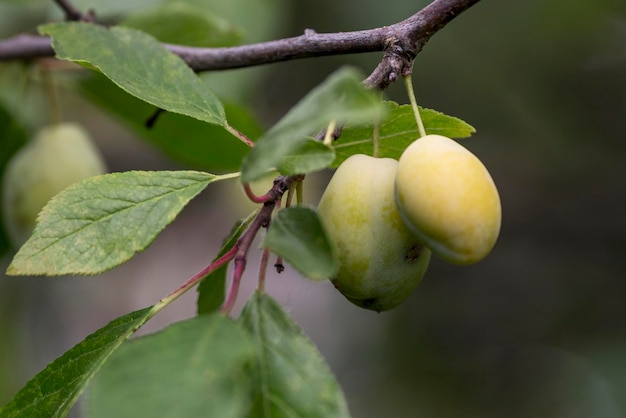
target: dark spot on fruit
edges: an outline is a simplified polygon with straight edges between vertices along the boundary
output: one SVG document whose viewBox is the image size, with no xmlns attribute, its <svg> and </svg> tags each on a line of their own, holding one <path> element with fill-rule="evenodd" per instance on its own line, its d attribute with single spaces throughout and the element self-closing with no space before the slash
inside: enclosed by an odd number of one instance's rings
<svg viewBox="0 0 626 418">
<path fill-rule="evenodd" d="M 409 248 L 407 252 L 405 257 L 406 263 L 411 264 L 415 263 L 419 258 L 421 254 L 422 250 L 423 247 L 420 245 L 416 245 L 410 248 Z"/>
<path fill-rule="evenodd" d="M 364 307 L 368 308 L 375 304 L 377 299 L 375 298 L 374 298 L 363 299 L 362 303 Z"/>
</svg>

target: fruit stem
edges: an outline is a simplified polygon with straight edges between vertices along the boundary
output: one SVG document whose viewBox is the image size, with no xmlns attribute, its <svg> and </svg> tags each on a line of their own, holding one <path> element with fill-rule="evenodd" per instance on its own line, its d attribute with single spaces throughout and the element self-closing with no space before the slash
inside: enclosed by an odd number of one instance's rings
<svg viewBox="0 0 626 418">
<path fill-rule="evenodd" d="M 295 184 L 292 183 L 289 188 L 287 192 L 287 196 L 286 200 L 285 207 L 290 207 L 293 200 L 293 197 L 295 193 Z"/>
<path fill-rule="evenodd" d="M 413 87 L 412 78 L 411 74 L 407 74 L 404 78 L 406 88 L 409 98 L 415 117 L 417 124 L 420 137 L 422 137 L 426 135 L 425 127 L 424 126 L 420 114 Z"/>
<path fill-rule="evenodd" d="M 301 206 L 303 203 L 303 181 L 298 181 L 296 184 L 296 188 L 297 198 L 296 196 L 297 205 Z"/>
<path fill-rule="evenodd" d="M 15 109 L 21 108 L 25 100 L 26 92 L 31 82 L 32 74 L 32 68 L 28 67 L 26 63 L 21 63 L 24 67 L 20 72 L 22 75 L 20 82 L 17 96 L 14 105 Z M 3 70 L 4 72 L 4 68 L 8 68 L 4 66 Z M 0 77 L 2 75 L 0 72 Z"/>
<path fill-rule="evenodd" d="M 333 141 L 333 133 L 335 132 L 336 126 L 336 120 L 331 120 L 329 123 L 325 133 L 323 141 L 324 145 L 331 146 Z"/>
<path fill-rule="evenodd" d="M 376 158 L 378 158 L 380 153 L 380 120 L 378 117 L 375 121 L 373 129 L 373 151 L 372 156 Z"/>
<path fill-rule="evenodd" d="M 50 110 L 51 124 L 59 124 L 61 121 L 61 115 L 58 98 L 57 92 L 54 85 L 49 69 L 42 66 L 40 68 L 40 72 L 48 101 Z"/>
<path fill-rule="evenodd" d="M 266 275 L 269 259 L 270 254 L 269 249 L 263 249 L 259 270 L 258 281 L 258 285 L 257 287 L 258 291 L 263 293 L 265 290 Z"/>
</svg>

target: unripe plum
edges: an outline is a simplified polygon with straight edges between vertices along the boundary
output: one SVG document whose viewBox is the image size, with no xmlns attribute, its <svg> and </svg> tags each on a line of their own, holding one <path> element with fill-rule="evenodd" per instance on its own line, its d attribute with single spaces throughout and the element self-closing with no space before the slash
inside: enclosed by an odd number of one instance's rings
<svg viewBox="0 0 626 418">
<path fill-rule="evenodd" d="M 394 182 L 398 161 L 387 158 L 376 158 L 364 155 L 353 155 L 341 164 L 332 177 L 318 205 L 318 213 L 338 256 L 339 266 L 337 274 L 331 279 L 334 285 L 349 301 L 363 308 L 379 311 L 389 310 L 403 302 L 420 282 L 429 264 L 430 251 L 420 243 L 402 221 L 394 199 Z"/>
<path fill-rule="evenodd" d="M 88 134 L 82 127 L 73 123 L 63 123 L 47 127 L 38 132 L 34 139 L 16 153 L 7 166 L 2 183 L 2 201 L 5 227 L 13 244 L 18 247 L 25 242 L 32 232 L 39 212 L 52 197 L 73 183 L 91 176 L 102 174 L 106 171 L 104 163 Z"/>
<path fill-rule="evenodd" d="M 403 220 L 419 239 L 437 255 L 450 262 L 458 264 L 472 264 L 482 259 L 492 250 L 499 234 L 501 223 L 501 206 L 498 191 L 488 171 L 476 156 L 452 139 L 438 135 L 427 135 L 413 142 L 400 156 L 395 184 L 396 200 Z"/>
</svg>

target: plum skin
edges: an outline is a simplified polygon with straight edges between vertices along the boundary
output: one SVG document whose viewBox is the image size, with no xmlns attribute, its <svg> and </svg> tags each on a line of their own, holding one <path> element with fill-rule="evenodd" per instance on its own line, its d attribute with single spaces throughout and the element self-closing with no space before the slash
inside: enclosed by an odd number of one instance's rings
<svg viewBox="0 0 626 418">
<path fill-rule="evenodd" d="M 431 252 L 418 241 L 401 219 L 394 197 L 394 182 L 398 163 L 394 159 L 373 157 L 358 154 L 347 158 L 335 172 L 324 193 L 317 208 L 318 214 L 335 249 L 339 262 L 338 272 L 331 280 L 335 287 L 350 301 L 360 307 L 380 312 L 396 307 L 403 302 L 420 282 L 428 267 Z"/>
<path fill-rule="evenodd" d="M 403 220 L 419 239 L 437 255 L 447 261 L 457 264 L 471 264 L 480 261 L 491 251 L 498 237 L 501 225 L 501 206 L 498 191 L 487 169 L 475 155 L 452 139 L 438 135 L 426 135 L 410 144 L 400 157 L 395 184 L 396 201 Z"/>
<path fill-rule="evenodd" d="M 15 247 L 22 245 L 31 234 L 39 212 L 52 197 L 70 185 L 82 179 L 96 175 L 103 174 L 106 170 L 104 162 L 88 134 L 80 125 L 73 123 L 61 123 L 48 126 L 38 131 L 34 138 L 14 155 L 7 166 L 3 179 L 2 186 L 3 221 L 9 237 Z"/>
</svg>

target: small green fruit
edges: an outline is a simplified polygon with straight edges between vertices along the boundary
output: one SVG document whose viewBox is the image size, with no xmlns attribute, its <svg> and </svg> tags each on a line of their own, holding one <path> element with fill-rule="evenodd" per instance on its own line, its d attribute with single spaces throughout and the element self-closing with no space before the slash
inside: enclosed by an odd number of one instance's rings
<svg viewBox="0 0 626 418">
<path fill-rule="evenodd" d="M 396 192 L 396 201 L 403 219 L 420 240 L 436 254 L 447 261 L 458 264 L 472 264 L 482 259 L 492 250 L 499 234 L 501 223 L 501 206 L 497 189 L 489 173 L 480 160 L 464 147 L 449 138 L 437 135 L 427 135 L 413 142 L 404 152 L 399 161 L 395 184 Z"/>
<path fill-rule="evenodd" d="M 394 182 L 398 162 L 388 158 L 376 158 L 363 155 L 352 155 L 338 168 L 328 185 L 318 205 L 318 213 L 336 250 L 339 262 L 338 274 L 331 279 L 336 288 L 351 302 L 363 308 L 379 311 L 389 310 L 403 302 L 420 282 L 429 264 L 430 251 L 417 240 L 402 221 L 394 199 Z"/>
<path fill-rule="evenodd" d="M 32 232 L 39 212 L 52 197 L 73 183 L 91 176 L 102 174 L 106 171 L 104 163 L 87 132 L 77 124 L 64 123 L 47 127 L 38 132 L 34 139 L 15 154 L 7 166 L 2 183 L 2 201 L 5 227 L 13 244 L 17 247 L 23 244 Z"/>
</svg>

